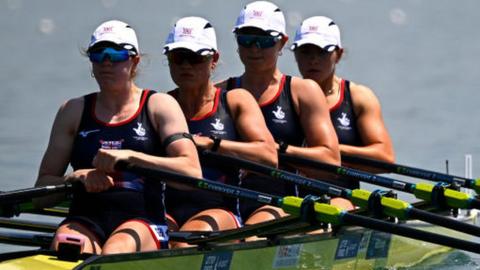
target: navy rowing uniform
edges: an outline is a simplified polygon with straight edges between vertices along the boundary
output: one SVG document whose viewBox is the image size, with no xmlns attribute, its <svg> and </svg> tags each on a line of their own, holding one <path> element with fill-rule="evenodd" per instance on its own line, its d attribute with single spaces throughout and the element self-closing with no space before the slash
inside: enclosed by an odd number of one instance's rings
<svg viewBox="0 0 480 270">
<path fill-rule="evenodd" d="M 275 96 L 270 100 L 259 105 L 266 122 L 267 127 L 276 141 L 285 143 L 296 146 L 302 146 L 305 140 L 305 136 L 297 113 L 295 110 L 291 90 L 291 76 L 287 76 L 283 75 L 279 87 Z M 293 195 L 297 195 L 298 193 L 296 186 L 290 183 L 279 181 L 275 181 L 270 178 L 256 175 L 248 175 L 242 182 L 242 187 L 280 196 Z M 241 200 L 240 205 L 242 212 L 242 218 L 246 219 L 258 208 L 263 205 L 249 200 Z M 229 78 L 227 82 L 227 89 L 229 90 L 242 87 L 240 76 L 233 78 Z"/>
<path fill-rule="evenodd" d="M 166 205 L 168 214 L 172 216 L 176 223 L 180 227 L 191 217 L 200 212 L 208 209 L 217 208 L 221 208 L 229 211 L 239 217 L 238 200 L 215 193 L 203 190 L 196 190 L 193 192 L 187 192 L 176 189 L 172 187 L 167 187 L 166 196 Z M 187 119 L 188 128 L 192 135 L 205 136 L 209 136 L 213 135 L 222 139 L 234 141 L 239 140 L 239 136 L 236 129 L 235 124 L 228 106 L 227 99 L 227 91 L 217 88 L 215 94 L 213 109 L 205 115 L 197 118 Z M 238 186 L 238 170 L 231 168 L 219 168 L 213 164 L 206 164 L 203 160 L 201 162 L 203 177 L 207 179 L 233 185 Z M 179 93 L 175 90 L 168 93 L 176 98 Z"/>
<path fill-rule="evenodd" d="M 357 146 L 362 146 L 363 144 L 358 129 L 356 122 L 356 117 L 351 96 L 350 86 L 350 82 L 347 80 L 342 80 L 340 84 L 340 97 L 338 102 L 334 106 L 330 108 L 330 113 L 331 119 L 335 129 L 340 144 L 343 144 Z"/>
<path fill-rule="evenodd" d="M 330 115 L 332 123 L 334 127 L 340 144 L 359 146 L 364 145 L 360 136 L 356 121 L 357 117 L 354 111 L 354 108 L 351 96 L 350 81 L 342 79 L 339 90 L 340 97 L 338 102 L 334 106 L 330 108 Z M 339 176 L 335 181 L 330 181 L 327 179 L 324 180 L 333 184 L 350 189 L 356 189 L 360 187 L 359 182 L 354 180 Z"/>
<path fill-rule="evenodd" d="M 152 224 L 166 224 L 163 195 L 164 197 L 165 184 L 156 180 L 150 180 L 134 174 L 125 172 L 116 172 L 110 175 L 114 178 L 114 187 L 104 192 L 96 193 L 78 192 L 74 194 L 67 220 L 75 220 L 93 227 L 97 235 L 104 240 L 120 225 L 129 220 L 146 220 Z M 84 96 L 84 107 L 77 133 L 74 142 L 71 158 L 71 165 L 74 170 L 93 168 L 92 162 L 99 149 L 129 149 L 151 155 L 161 156 L 165 155 L 161 145 L 161 141 L 149 118 L 147 104 L 150 97 L 155 92 L 147 90 L 143 90 L 141 96 L 139 107 L 136 113 L 128 119 L 121 122 L 112 124 L 103 122 L 95 117 L 95 107 L 97 92 Z"/>
</svg>

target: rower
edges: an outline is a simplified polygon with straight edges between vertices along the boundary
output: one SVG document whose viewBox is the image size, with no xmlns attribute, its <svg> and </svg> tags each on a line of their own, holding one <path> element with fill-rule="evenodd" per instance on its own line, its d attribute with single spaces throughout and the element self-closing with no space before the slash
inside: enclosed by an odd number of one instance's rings
<svg viewBox="0 0 480 270">
<path fill-rule="evenodd" d="M 86 52 L 92 64 L 92 76 L 96 79 L 100 90 L 84 96 L 68 100 L 60 109 L 53 125 L 49 144 L 42 161 L 36 186 L 58 185 L 67 182 L 81 182 L 85 189 L 74 192 L 68 216 L 59 226 L 52 244 L 53 249 L 62 248 L 67 240 L 82 239 L 78 242 L 86 253 L 108 254 L 155 250 L 166 247 L 168 239 L 163 198 L 165 184 L 159 181 L 143 177 L 136 174 L 116 171 L 114 167 L 118 161 L 155 168 L 165 169 L 197 177 L 201 175 L 200 165 L 194 144 L 190 139 L 178 135 L 189 131 L 178 103 L 168 95 L 137 87 L 134 81 L 140 59 L 140 52 L 136 35 L 132 27 L 122 21 L 112 20 L 101 24 L 94 32 Z M 44 208 L 47 201 L 37 201 L 37 206 Z M 69 164 L 73 167 L 73 172 L 65 173 L 66 169 Z"/>
<path fill-rule="evenodd" d="M 227 92 L 224 88 L 215 87 L 210 78 L 219 60 L 215 31 L 209 21 L 199 17 L 186 17 L 178 20 L 169 35 L 164 48 L 164 54 L 167 56 L 172 79 L 178 87 L 169 92 L 179 103 L 187 119 L 189 129 L 198 148 L 241 157 L 257 162 L 273 166 L 277 166 L 277 158 L 274 141 L 266 126 L 264 118 L 254 99 L 249 92 L 243 89 L 237 88 Z M 188 231 L 214 231 L 240 228 L 241 222 L 237 199 L 225 197 L 221 195 L 199 190 L 187 193 L 168 186 L 166 196 L 167 210 L 171 218 L 172 223 L 176 224 L 173 230 Z M 238 186 L 240 171 L 228 168 L 220 168 L 214 164 L 202 164 L 203 176 L 208 179 Z M 173 247 L 184 247 L 187 243 L 174 243 Z"/>
<path fill-rule="evenodd" d="M 304 78 L 313 80 L 319 84 L 323 90 L 330 110 L 331 119 L 340 143 L 340 151 L 342 155 L 354 155 L 392 163 L 395 158 L 392 142 L 383 120 L 380 104 L 373 91 L 367 87 L 342 78 L 336 75 L 336 66 L 342 58 L 344 51 L 341 43 L 339 26 L 331 19 L 323 16 L 314 16 L 303 21 L 296 31 L 295 39 L 290 49 L 294 52 L 298 69 Z M 382 172 L 372 167 L 355 165 L 342 162 L 346 166 L 353 167 L 372 172 Z M 348 188 L 358 188 L 358 182 L 346 182 Z"/>
<path fill-rule="evenodd" d="M 277 61 L 288 38 L 285 27 L 285 19 L 282 11 L 275 4 L 265 1 L 256 1 L 245 6 L 240 13 L 234 28 L 234 32 L 238 46 L 238 53 L 245 68 L 244 73 L 240 76 L 231 78 L 220 83 L 220 87 L 230 89 L 241 87 L 247 89 L 256 99 L 260 106 L 270 131 L 277 142 L 277 148 L 279 152 L 306 157 L 337 165 L 341 163 L 337 137 L 329 117 L 328 107 L 324 95 L 319 95 L 321 89 L 315 82 L 283 74 L 277 66 Z M 281 209 L 247 201 L 241 203 L 243 217 L 247 225 L 280 217 L 286 215 Z M 269 179 L 251 177 L 242 181 L 242 186 L 248 188 L 281 196 L 298 194 L 295 185 L 273 182 Z M 318 172 L 305 169 L 304 173 L 316 173 Z"/>
</svg>

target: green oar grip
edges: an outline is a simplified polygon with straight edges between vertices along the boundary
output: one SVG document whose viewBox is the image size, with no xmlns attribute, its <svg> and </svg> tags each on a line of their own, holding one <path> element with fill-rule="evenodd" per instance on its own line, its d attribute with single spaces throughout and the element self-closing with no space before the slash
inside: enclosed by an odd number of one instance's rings
<svg viewBox="0 0 480 270">
<path fill-rule="evenodd" d="M 474 189 L 474 191 L 478 194 L 480 194 L 480 178 L 476 178 L 478 179 L 475 179 L 470 188 Z"/>
<path fill-rule="evenodd" d="M 320 203 L 315 203 L 314 207 L 316 218 L 319 222 L 330 223 L 336 225 L 342 224 L 341 217 L 344 210 L 334 206 L 328 204 Z M 283 198 L 282 207 L 283 210 L 291 215 L 300 216 L 301 208 L 303 200 L 302 198 L 292 196 L 288 196 Z"/>
<path fill-rule="evenodd" d="M 382 210 L 385 215 L 398 218 L 402 220 L 408 219 L 408 210 L 410 209 L 411 205 L 407 202 L 398 199 L 387 197 L 382 197 L 381 200 Z M 369 191 L 361 189 L 352 190 L 352 194 L 351 201 L 356 205 L 362 208 L 369 209 L 369 199 L 372 193 Z"/>
<path fill-rule="evenodd" d="M 445 202 L 447 206 L 454 208 L 466 209 L 471 208 L 470 203 L 471 196 L 463 192 L 462 192 L 447 188 L 445 188 L 444 191 Z M 432 196 L 434 185 L 427 183 L 417 183 L 415 187 L 414 195 L 418 198 L 423 200 L 427 202 L 432 202 Z"/>
</svg>

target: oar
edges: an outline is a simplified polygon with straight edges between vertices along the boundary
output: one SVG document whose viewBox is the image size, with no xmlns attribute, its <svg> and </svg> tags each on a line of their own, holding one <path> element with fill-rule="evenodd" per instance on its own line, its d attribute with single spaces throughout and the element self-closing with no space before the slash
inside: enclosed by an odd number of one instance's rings
<svg viewBox="0 0 480 270">
<path fill-rule="evenodd" d="M 373 174 L 349 168 L 329 164 L 301 157 L 284 154 L 279 154 L 279 158 L 281 162 L 306 166 L 312 168 L 328 172 L 351 179 L 365 182 L 413 194 L 415 197 L 431 203 L 439 207 L 446 206 L 454 208 L 467 209 L 480 209 L 480 200 L 479 200 L 468 194 L 441 186 L 424 183 L 412 183 Z"/>
<path fill-rule="evenodd" d="M 417 168 L 398 164 L 394 163 L 389 163 L 373 159 L 363 157 L 348 155 L 342 155 L 342 161 L 345 161 L 349 163 L 364 165 L 385 170 L 388 172 L 422 179 L 453 184 L 454 183 L 458 184 L 463 187 L 475 190 L 476 192 L 480 194 L 480 179 L 472 179 L 458 176 L 450 175 L 438 172 Z"/>
<path fill-rule="evenodd" d="M 209 151 L 202 151 L 201 156 L 202 160 L 219 164 L 231 166 L 234 165 L 252 172 L 276 179 L 293 183 L 318 192 L 327 194 L 332 196 L 345 198 L 351 200 L 354 204 L 375 212 L 380 212 L 388 216 L 395 217 L 402 220 L 411 219 L 416 219 L 473 235 L 480 236 L 480 227 L 465 223 L 456 220 L 415 208 L 409 203 L 398 199 L 382 196 L 380 192 L 375 194 L 369 191 L 361 189 L 352 190 L 316 180 L 311 179 L 303 176 L 260 164 L 236 157 L 224 155 Z M 375 199 L 376 194 L 381 195 Z"/>
<path fill-rule="evenodd" d="M 22 212 L 36 212 L 35 208 L 32 203 L 32 199 L 39 197 L 55 194 L 62 193 L 69 193 L 74 190 L 72 189 L 81 188 L 81 184 L 79 182 L 69 183 L 71 182 L 67 182 L 57 185 L 51 185 L 39 187 L 28 188 L 5 192 L 0 192 L 0 216 L 7 217 L 11 217 L 17 215 Z"/>
<path fill-rule="evenodd" d="M 320 222 L 330 223 L 336 225 L 345 224 L 352 225 L 356 225 L 376 230 L 399 235 L 423 241 L 469 251 L 476 253 L 480 253 L 480 244 L 447 236 L 424 231 L 396 224 L 354 214 L 349 213 L 337 207 L 331 205 L 309 201 L 305 203 L 303 199 L 291 196 L 281 197 L 254 191 L 204 179 L 196 178 L 183 175 L 173 172 L 164 170 L 149 168 L 128 163 L 125 161 L 119 161 L 116 165 L 116 169 L 131 172 L 144 177 L 161 181 L 186 185 L 223 194 L 224 195 L 244 199 L 250 199 L 262 203 L 282 208 L 285 212 L 295 216 L 299 216 L 306 213 L 311 215 Z"/>
</svg>

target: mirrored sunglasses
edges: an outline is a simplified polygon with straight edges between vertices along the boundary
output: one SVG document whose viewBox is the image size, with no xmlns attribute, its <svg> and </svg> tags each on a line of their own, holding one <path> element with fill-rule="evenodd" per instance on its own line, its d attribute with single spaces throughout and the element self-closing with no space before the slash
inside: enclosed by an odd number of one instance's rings
<svg viewBox="0 0 480 270">
<path fill-rule="evenodd" d="M 191 51 L 172 51 L 167 54 L 168 61 L 175 64 L 179 65 L 183 63 L 185 61 L 192 65 L 204 63 L 208 61 L 212 56 L 213 55 L 203 55 L 195 53 Z"/>
<path fill-rule="evenodd" d="M 251 48 L 254 44 L 257 48 L 264 49 L 273 47 L 281 38 L 281 36 L 275 36 L 267 35 L 269 36 L 253 35 L 249 35 L 239 34 L 236 36 L 237 42 L 240 46 L 247 48 Z"/>
<path fill-rule="evenodd" d="M 123 62 L 129 59 L 130 56 L 135 55 L 135 52 L 125 49 L 117 49 L 109 47 L 105 48 L 100 48 L 102 49 L 95 50 L 88 52 L 88 55 L 91 62 L 99 63 L 103 63 L 104 62 L 106 58 L 108 58 L 110 62 L 114 63 L 117 62 Z"/>
</svg>

